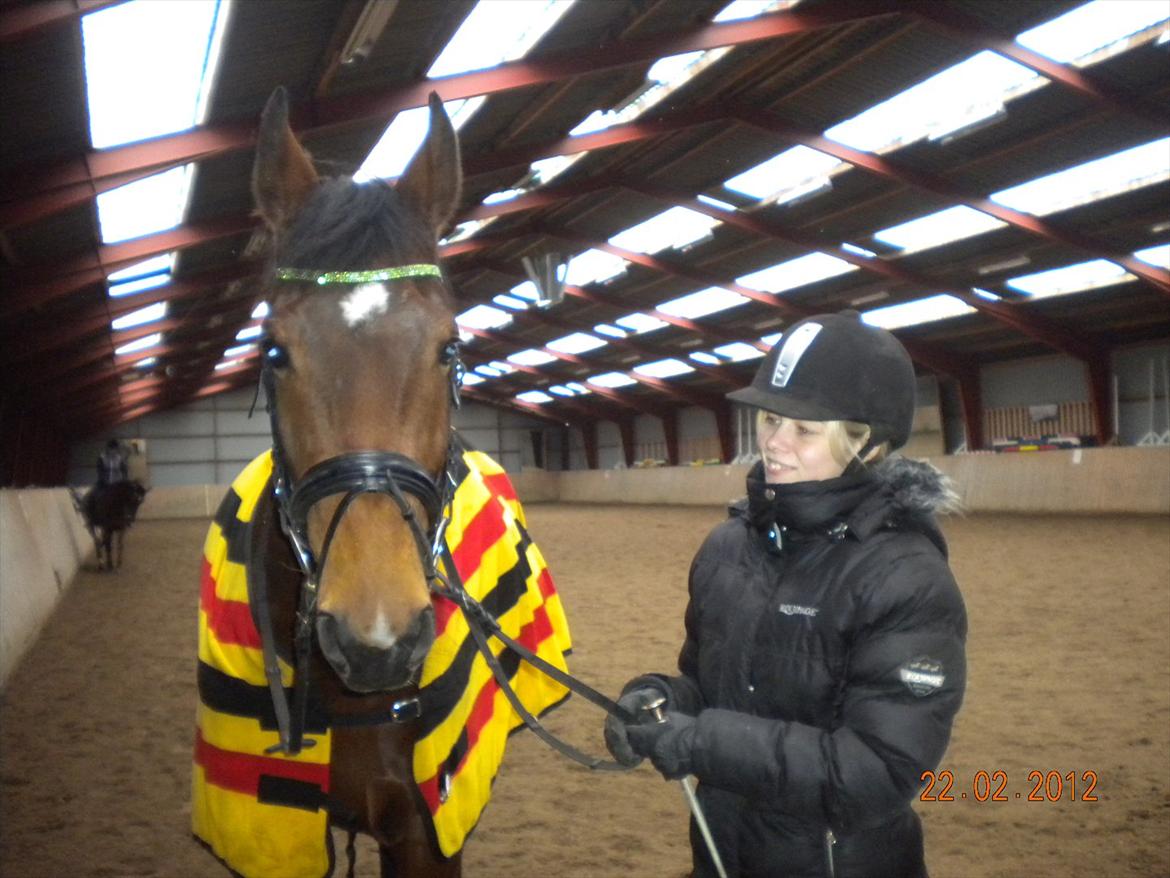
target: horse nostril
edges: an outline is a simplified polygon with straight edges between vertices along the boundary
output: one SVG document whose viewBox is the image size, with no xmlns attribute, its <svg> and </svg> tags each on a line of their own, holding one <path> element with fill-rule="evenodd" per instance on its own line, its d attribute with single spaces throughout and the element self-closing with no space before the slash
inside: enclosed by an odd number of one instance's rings
<svg viewBox="0 0 1170 878">
<path fill-rule="evenodd" d="M 411 644 L 411 652 L 409 663 L 413 668 L 421 665 L 434 641 L 436 633 L 435 626 L 435 616 L 433 606 L 429 605 L 418 613 L 413 621 L 406 641 Z"/>
<path fill-rule="evenodd" d="M 344 675 L 349 665 L 346 654 L 350 647 L 351 639 L 345 626 L 340 624 L 336 618 L 327 612 L 319 612 L 316 623 L 318 641 L 322 651 L 329 662 L 340 675 Z"/>
</svg>

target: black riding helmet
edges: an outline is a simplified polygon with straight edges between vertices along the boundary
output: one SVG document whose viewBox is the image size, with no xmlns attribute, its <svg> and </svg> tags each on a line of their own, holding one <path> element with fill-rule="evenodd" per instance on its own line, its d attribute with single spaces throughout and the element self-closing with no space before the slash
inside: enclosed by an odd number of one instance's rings
<svg viewBox="0 0 1170 878">
<path fill-rule="evenodd" d="M 795 419 L 816 421 L 845 420 L 867 424 L 872 432 L 867 448 L 888 441 L 892 450 L 903 446 L 909 438 L 915 409 L 915 373 L 911 359 L 902 344 L 888 331 L 863 323 L 858 312 L 850 310 L 834 314 L 815 315 L 793 324 L 772 347 L 757 371 L 750 386 L 728 394 L 728 399 Z"/>
</svg>

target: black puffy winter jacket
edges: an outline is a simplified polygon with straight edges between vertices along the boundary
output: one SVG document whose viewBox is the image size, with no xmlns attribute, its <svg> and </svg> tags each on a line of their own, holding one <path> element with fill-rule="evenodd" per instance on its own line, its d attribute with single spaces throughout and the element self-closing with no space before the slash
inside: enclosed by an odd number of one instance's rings
<svg viewBox="0 0 1170 878">
<path fill-rule="evenodd" d="M 792 878 L 808 876 L 895 878 L 926 875 L 920 821 L 911 808 L 925 770 L 935 768 L 944 753 L 965 686 L 966 609 L 946 561 L 946 546 L 931 513 L 949 498 L 942 477 L 930 466 L 894 457 L 872 469 L 825 481 L 786 486 L 766 486 L 759 464 L 748 476 L 748 497 L 731 507 L 729 520 L 714 529 L 699 550 L 691 567 L 685 641 L 679 660 L 680 676 L 653 678 L 670 686 L 670 708 L 697 716 L 692 757 L 701 801 L 729 876 L 745 878 Z M 693 824 L 691 831 L 697 877 L 715 876 Z"/>
</svg>

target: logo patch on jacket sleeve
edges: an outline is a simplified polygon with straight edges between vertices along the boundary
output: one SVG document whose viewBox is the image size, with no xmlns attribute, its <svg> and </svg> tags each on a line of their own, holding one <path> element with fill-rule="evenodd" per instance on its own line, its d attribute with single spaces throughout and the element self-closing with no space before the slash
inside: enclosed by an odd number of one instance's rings
<svg viewBox="0 0 1170 878">
<path fill-rule="evenodd" d="M 923 697 L 932 694 L 942 687 L 946 679 L 942 663 L 928 657 L 921 656 L 908 661 L 899 668 L 898 674 L 901 681 L 910 691 L 914 696 Z"/>
</svg>

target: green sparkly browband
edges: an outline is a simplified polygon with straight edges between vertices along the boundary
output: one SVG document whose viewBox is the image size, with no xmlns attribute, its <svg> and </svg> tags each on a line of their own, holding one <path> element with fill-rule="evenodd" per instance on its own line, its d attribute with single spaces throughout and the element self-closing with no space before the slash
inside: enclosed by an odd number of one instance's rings
<svg viewBox="0 0 1170 878">
<path fill-rule="evenodd" d="M 333 284 L 357 284 L 416 277 L 442 277 L 440 267 L 434 264 L 412 264 L 408 265 L 360 271 L 319 271 L 291 268 L 277 268 L 274 275 L 278 280 L 312 282 L 320 285 Z"/>
</svg>

